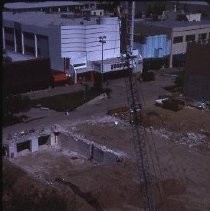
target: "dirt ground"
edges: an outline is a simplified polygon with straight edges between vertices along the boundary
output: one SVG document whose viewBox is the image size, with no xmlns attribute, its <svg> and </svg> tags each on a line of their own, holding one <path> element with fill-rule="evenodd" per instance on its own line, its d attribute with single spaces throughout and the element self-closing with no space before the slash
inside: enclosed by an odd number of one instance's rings
<svg viewBox="0 0 210 211">
<path fill-rule="evenodd" d="M 69 149 L 44 147 L 40 151 L 33 153 L 23 152 L 24 156 L 20 156 L 10 161 L 3 159 L 3 201 L 4 211 L 29 210 L 29 211 L 38 210 L 50 210 L 75 211 L 79 210 L 90 211 L 94 210 L 117 211 L 143 211 L 143 197 L 139 189 L 139 183 L 135 159 L 135 154 L 132 139 L 131 129 L 128 123 L 122 116 L 112 117 L 103 113 L 97 118 L 86 118 L 86 120 L 77 121 L 73 121 L 73 115 L 76 119 L 77 112 L 69 116 L 72 120 L 67 129 L 101 145 L 116 151 L 124 152 L 125 155 L 122 162 L 115 162 L 108 164 L 94 162 L 82 157 L 78 152 L 73 152 Z M 165 94 L 165 90 L 156 88 L 170 83 L 174 80 L 158 76 L 161 80 L 164 78 L 163 84 L 157 81 L 145 84 L 142 88 L 144 90 L 151 89 L 154 84 L 154 92 L 149 93 L 145 92 L 145 104 L 143 108 L 144 125 L 146 128 L 144 132 L 144 139 L 147 144 L 148 156 L 150 164 L 149 172 L 152 179 L 152 186 L 154 193 L 158 210 L 169 211 L 210 211 L 210 112 L 198 110 L 187 107 L 180 111 L 176 112 L 171 111 L 160 108 L 153 105 L 154 100 L 159 95 Z M 99 104 L 90 111 L 90 107 L 85 108 L 85 112 L 93 112 L 93 109 L 102 109 L 103 105 Z M 117 105 L 117 99 L 113 99 L 113 105 Z M 108 109 L 108 105 L 104 105 L 104 110 Z M 79 111 L 82 115 L 83 110 Z"/>
</svg>

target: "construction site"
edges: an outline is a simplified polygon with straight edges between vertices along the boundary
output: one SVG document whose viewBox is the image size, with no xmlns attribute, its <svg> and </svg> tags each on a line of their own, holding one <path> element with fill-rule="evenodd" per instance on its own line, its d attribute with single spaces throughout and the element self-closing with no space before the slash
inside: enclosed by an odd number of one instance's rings
<svg viewBox="0 0 210 211">
<path fill-rule="evenodd" d="M 3 134 L 7 143 L 16 141 L 17 150 L 13 158 L 3 159 L 3 173 L 4 183 L 3 199 L 5 210 L 17 210 L 17 206 L 24 210 L 60 210 L 61 205 L 63 210 L 144 210 L 144 198 L 140 186 L 139 175 L 136 160 L 135 145 L 133 141 L 132 130 L 128 116 L 128 111 L 112 112 L 109 116 L 107 112 L 112 108 L 127 107 L 124 78 L 109 82 L 113 90 L 110 98 L 104 98 L 80 107 L 67 116 L 62 112 L 56 112 L 52 110 L 42 110 L 33 108 L 28 114 L 30 118 L 27 123 L 17 124 L 4 129 Z M 150 177 L 151 189 L 155 195 L 157 210 L 210 210 L 209 178 L 210 174 L 209 160 L 210 154 L 210 127 L 209 123 L 210 113 L 206 110 L 201 110 L 188 106 L 181 110 L 176 112 L 158 107 L 154 105 L 157 95 L 164 95 L 169 93 L 161 87 L 173 83 L 174 77 L 161 74 L 155 79 L 157 80 L 141 84 L 141 88 L 144 98 L 142 113 L 143 117 L 143 127 L 139 126 L 141 137 L 145 141 L 149 165 L 148 173 Z M 37 146 L 33 147 L 25 142 L 31 139 L 38 140 Z M 6 140 L 8 133 L 13 137 Z M 12 147 L 10 154 L 16 151 Z M 25 141 L 24 145 L 17 144 Z M 50 202 L 52 208 L 48 207 Z M 45 131 L 41 131 L 44 126 Z"/>
<path fill-rule="evenodd" d="M 124 4 L 127 11 L 124 15 L 124 28 L 126 37 L 124 45 L 125 54 L 123 58 L 127 65 L 127 76 L 107 81 L 102 81 L 102 86 L 111 89 L 110 95 L 103 93 L 73 110 L 65 112 L 59 112 L 42 105 L 32 108 L 28 111 L 17 114 L 27 116 L 27 120 L 20 123 L 9 126 L 3 128 L 3 211 L 27 210 L 32 211 L 38 210 L 61 211 L 95 211 L 206 211 L 210 210 L 210 115 L 209 108 L 196 106 L 194 102 L 177 93 L 172 93 L 165 87 L 173 87 L 177 76 L 180 72 L 180 68 L 164 68 L 156 71 L 155 80 L 143 81 L 138 73 L 133 73 L 133 59 L 132 55 L 134 2 L 128 2 Z M 84 89 L 83 85 L 72 85 L 63 87 L 26 93 L 30 98 L 39 99 L 49 96 L 55 96 L 70 90 L 73 86 L 80 90 Z"/>
</svg>

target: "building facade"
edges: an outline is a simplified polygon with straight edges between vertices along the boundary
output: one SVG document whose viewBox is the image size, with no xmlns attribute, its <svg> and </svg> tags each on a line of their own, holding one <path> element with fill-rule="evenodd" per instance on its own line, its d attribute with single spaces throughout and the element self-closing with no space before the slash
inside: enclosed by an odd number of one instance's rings
<svg viewBox="0 0 210 211">
<path fill-rule="evenodd" d="M 2 39 L 3 48 L 4 50 L 36 58 L 50 58 L 51 69 L 66 72 L 74 77 L 76 82 L 77 74 L 93 71 L 106 72 L 119 70 L 127 68 L 121 60 L 120 43 L 120 22 L 119 18 L 104 14 L 104 10 L 96 8 L 96 3 L 92 2 L 42 2 L 35 4 L 23 3 L 5 4 L 6 11 L 3 12 Z M 132 53 L 135 57 L 135 71 L 142 71 L 141 57 L 136 50 Z M 104 37 L 104 43 L 100 42 L 100 37 Z"/>
<path fill-rule="evenodd" d="M 143 20 L 139 21 L 135 21 L 135 37 L 141 37 L 145 38 L 151 36 L 159 35 L 164 34 L 166 35 L 168 40 L 170 40 L 171 45 L 170 48 L 170 53 L 169 66 L 172 67 L 173 65 L 173 59 L 177 57 L 181 57 L 186 54 L 187 43 L 195 41 L 207 41 L 210 37 L 210 20 L 195 22 L 180 21 L 172 20 L 157 21 L 147 20 L 141 21 Z"/>
</svg>

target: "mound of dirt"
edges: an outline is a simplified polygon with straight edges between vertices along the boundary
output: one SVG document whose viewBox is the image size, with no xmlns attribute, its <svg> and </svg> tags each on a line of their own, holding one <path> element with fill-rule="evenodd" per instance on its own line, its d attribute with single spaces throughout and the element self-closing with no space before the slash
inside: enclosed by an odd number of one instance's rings
<svg viewBox="0 0 210 211">
<path fill-rule="evenodd" d="M 45 211 L 71 211 L 77 210 L 80 206 L 80 210 L 91 210 L 90 206 L 85 202 L 75 197 L 74 193 L 70 190 L 67 192 L 62 192 L 56 189 L 37 180 L 33 179 L 33 177 L 29 175 L 21 169 L 8 161 L 4 159 L 3 164 L 3 192 L 2 196 L 3 208 L 4 211 L 21 211 L 25 210 L 30 211 L 38 211 L 36 210 Z"/>
</svg>

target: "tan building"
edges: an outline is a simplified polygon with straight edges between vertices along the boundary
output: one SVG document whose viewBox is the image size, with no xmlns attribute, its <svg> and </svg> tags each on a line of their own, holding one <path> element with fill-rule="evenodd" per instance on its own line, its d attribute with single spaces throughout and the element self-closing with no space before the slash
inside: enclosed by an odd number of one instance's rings
<svg viewBox="0 0 210 211">
<path fill-rule="evenodd" d="M 180 21 L 172 20 L 157 21 L 147 20 L 140 20 L 135 22 L 135 31 L 134 33 L 136 38 L 141 38 L 148 36 L 163 34 L 166 34 L 169 40 L 170 39 L 171 40 L 170 57 L 169 66 L 172 67 L 173 65 L 173 59 L 178 56 L 182 57 L 186 54 L 187 43 L 190 42 L 202 40 L 206 40 L 210 39 L 210 20 L 201 21 L 197 22 Z"/>
</svg>

